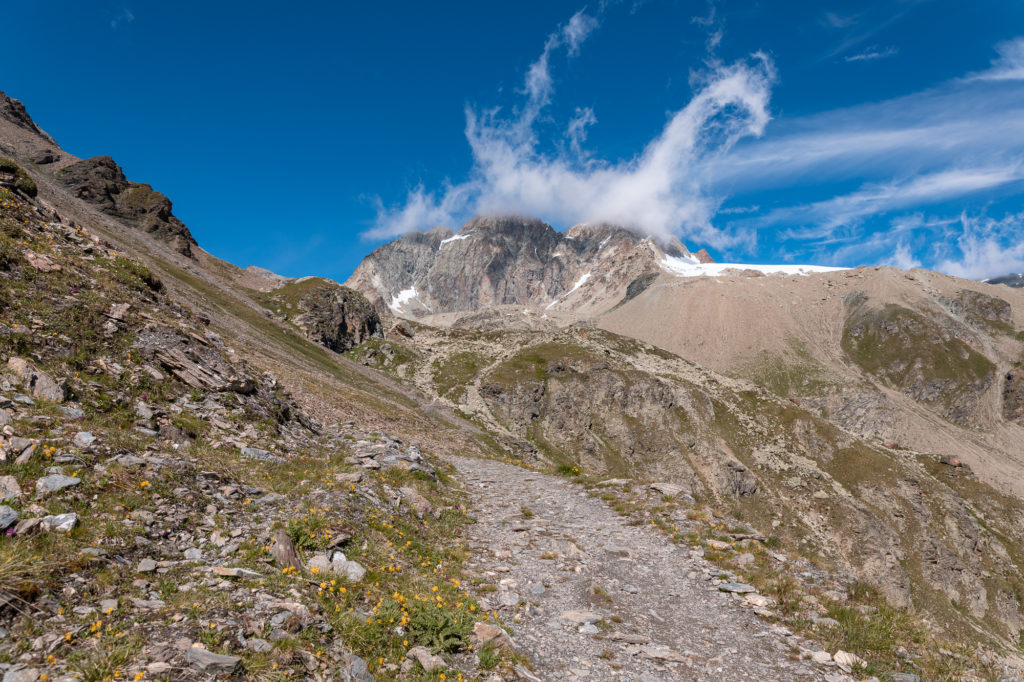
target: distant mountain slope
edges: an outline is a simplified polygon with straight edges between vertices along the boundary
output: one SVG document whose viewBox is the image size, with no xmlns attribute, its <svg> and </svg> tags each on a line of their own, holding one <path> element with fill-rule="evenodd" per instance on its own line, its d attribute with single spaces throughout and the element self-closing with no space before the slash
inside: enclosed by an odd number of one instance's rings
<svg viewBox="0 0 1024 682">
<path fill-rule="evenodd" d="M 993 284 L 1003 284 L 1015 288 L 1024 288 L 1024 273 L 1014 273 L 989 279 L 986 283 Z"/>
</svg>

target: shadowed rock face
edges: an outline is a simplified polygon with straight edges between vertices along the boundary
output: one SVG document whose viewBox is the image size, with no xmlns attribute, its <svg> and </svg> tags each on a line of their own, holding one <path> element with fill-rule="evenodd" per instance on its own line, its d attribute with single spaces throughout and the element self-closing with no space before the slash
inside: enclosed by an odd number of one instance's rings
<svg viewBox="0 0 1024 682">
<path fill-rule="evenodd" d="M 300 300 L 300 307 L 306 311 L 295 318 L 295 323 L 302 328 L 310 339 L 337 352 L 347 351 L 373 337 L 383 338 L 383 329 L 377 312 L 361 293 L 346 287 L 325 283 L 322 287 L 316 288 Z"/>
<path fill-rule="evenodd" d="M 642 272 L 651 270 L 651 261 L 661 252 L 673 255 L 690 255 L 683 245 L 677 242 L 656 246 L 648 240 L 621 227 L 606 225 L 579 225 L 562 234 L 538 219 L 516 216 L 493 216 L 471 219 L 457 234 L 446 228 L 436 228 L 424 233 L 411 233 L 378 248 L 366 258 L 346 284 L 364 293 L 380 312 L 389 311 L 408 318 L 434 313 L 469 312 L 505 304 L 545 307 L 559 301 L 588 281 L 593 283 L 604 276 L 616 285 L 624 286 Z"/>
<path fill-rule="evenodd" d="M 79 161 L 64 168 L 57 174 L 58 180 L 77 197 L 95 206 L 105 213 L 143 230 L 157 239 L 166 243 L 186 257 L 192 257 L 191 247 L 196 243 L 186 226 L 172 214 L 172 203 L 167 197 L 146 184 L 130 182 L 124 175 L 122 170 L 110 156 L 101 156 Z"/>
<path fill-rule="evenodd" d="M 1016 288 L 1024 288 L 1024 274 L 1020 273 L 1015 273 L 993 278 L 987 281 L 991 284 L 1004 284 L 1004 285 Z"/>
</svg>

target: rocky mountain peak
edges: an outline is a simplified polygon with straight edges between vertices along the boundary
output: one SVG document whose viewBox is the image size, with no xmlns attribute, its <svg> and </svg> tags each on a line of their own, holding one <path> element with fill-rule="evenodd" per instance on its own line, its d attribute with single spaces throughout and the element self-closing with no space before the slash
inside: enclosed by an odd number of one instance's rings
<svg viewBox="0 0 1024 682">
<path fill-rule="evenodd" d="M 0 117 L 9 122 L 29 132 L 46 139 L 55 146 L 56 142 L 37 125 L 29 115 L 23 103 L 18 100 L 11 97 L 0 91 Z"/>
<path fill-rule="evenodd" d="M 157 239 L 166 243 L 186 257 L 192 257 L 192 248 L 197 243 L 188 229 L 172 212 L 172 202 L 164 195 L 147 184 L 131 182 L 127 179 L 122 170 L 110 156 L 100 156 L 78 161 L 61 169 L 57 174 L 58 181 L 71 191 L 74 196 L 96 206 L 101 211 L 141 229 Z"/>
<path fill-rule="evenodd" d="M 361 291 L 381 311 L 414 318 L 435 314 L 470 312 L 501 305 L 513 305 L 553 312 L 566 305 L 576 309 L 587 301 L 621 299 L 622 291 L 636 276 L 658 270 L 657 261 L 665 255 L 692 256 L 679 240 L 660 244 L 624 227 L 603 223 L 575 225 L 563 234 L 539 219 L 514 215 L 492 215 L 473 218 L 456 233 L 444 227 L 409 234 L 376 249 L 357 269 L 346 285 Z"/>
</svg>

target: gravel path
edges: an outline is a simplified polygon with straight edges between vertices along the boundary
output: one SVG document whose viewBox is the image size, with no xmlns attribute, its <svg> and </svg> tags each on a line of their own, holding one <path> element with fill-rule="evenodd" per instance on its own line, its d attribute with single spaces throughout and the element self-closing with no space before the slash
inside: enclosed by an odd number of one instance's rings
<svg viewBox="0 0 1024 682">
<path fill-rule="evenodd" d="M 795 660 L 792 652 L 808 643 L 757 617 L 735 596 L 719 591 L 709 580 L 715 568 L 686 547 L 673 544 L 656 530 L 631 525 L 607 506 L 568 481 L 491 460 L 451 458 L 476 506 L 472 513 L 478 521 L 470 530 L 470 543 L 485 551 L 471 568 L 499 590 L 484 596 L 492 609 L 514 627 L 516 643 L 533 659 L 535 676 L 543 680 L 579 679 L 584 680 L 850 680 L 836 668 L 824 668 L 807 661 Z"/>
</svg>

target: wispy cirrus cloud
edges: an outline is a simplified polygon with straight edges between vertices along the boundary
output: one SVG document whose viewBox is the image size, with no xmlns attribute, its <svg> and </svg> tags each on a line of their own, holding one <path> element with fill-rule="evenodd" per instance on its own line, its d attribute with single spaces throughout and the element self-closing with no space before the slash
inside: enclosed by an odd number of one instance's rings
<svg viewBox="0 0 1024 682">
<path fill-rule="evenodd" d="M 862 52 L 844 57 L 845 62 L 852 62 L 873 61 L 897 55 L 899 53 L 899 49 L 895 47 L 880 48 L 875 45 Z"/>
<path fill-rule="evenodd" d="M 1020 217 L 998 221 L 963 214 L 949 203 L 1017 193 L 1024 184 L 1024 88 L 1017 81 L 1024 77 L 1024 39 L 999 43 L 990 69 L 897 98 L 778 121 L 769 130 L 771 93 L 777 78 L 772 60 L 762 52 L 730 64 L 705 56 L 705 66 L 692 77 L 692 98 L 632 157 L 611 163 L 586 147 L 588 132 L 599 120 L 593 108 L 577 107 L 566 123 L 552 125 L 549 108 L 555 92 L 550 63 L 557 52 L 574 56 L 598 25 L 598 19 L 580 12 L 546 39 L 542 51 L 526 72 L 519 106 L 512 110 L 466 108 L 465 134 L 474 159 L 467 180 L 434 188 L 414 187 L 400 205 L 378 204 L 377 223 L 365 236 L 378 240 L 441 224 L 455 227 L 473 214 L 510 212 L 535 215 L 564 226 L 581 222 L 612 221 L 658 238 L 678 237 L 718 248 L 727 255 L 751 254 L 769 233 L 773 258 L 811 257 L 833 264 L 885 263 L 907 268 L 925 265 L 968 276 L 1015 266 L 1019 251 L 1012 238 L 1024 244 Z M 864 62 L 895 54 L 896 48 L 870 48 L 845 59 Z M 694 23 L 711 30 L 717 21 L 714 6 Z M 856 26 L 862 19 L 825 18 L 839 30 Z M 924 218 L 922 210 L 947 211 L 947 215 Z M 719 43 L 708 40 L 708 54 Z"/>
<path fill-rule="evenodd" d="M 580 109 L 568 126 L 566 142 L 554 156 L 539 151 L 536 121 L 549 102 L 553 91 L 549 62 L 552 51 L 563 47 L 572 53 L 597 21 L 578 12 L 565 27 L 548 37 L 541 55 L 528 70 L 522 93 L 527 101 L 509 118 L 497 109 L 480 111 L 466 108 L 466 136 L 474 158 L 469 180 L 448 186 L 436 194 L 416 187 L 400 207 L 380 207 L 376 226 L 365 235 L 372 239 L 387 238 L 438 224 L 453 224 L 472 214 L 510 212 L 540 215 L 567 223 L 607 221 L 630 227 L 659 238 L 692 235 L 721 244 L 737 242 L 742 237 L 717 231 L 711 222 L 720 202 L 708 192 L 707 160 L 729 152 L 741 138 L 761 135 L 770 119 L 768 106 L 776 72 L 770 59 L 761 52 L 734 64 L 712 62 L 693 78 L 694 94 L 688 105 L 672 114 L 661 132 L 632 158 L 616 163 L 593 159 L 582 150 L 585 128 L 596 120 L 592 111 Z"/>
</svg>

